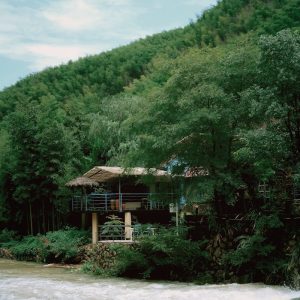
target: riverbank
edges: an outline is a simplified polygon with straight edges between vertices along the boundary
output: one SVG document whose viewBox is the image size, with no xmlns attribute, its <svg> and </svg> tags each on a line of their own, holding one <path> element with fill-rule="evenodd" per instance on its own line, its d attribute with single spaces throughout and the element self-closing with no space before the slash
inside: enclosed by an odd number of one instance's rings
<svg viewBox="0 0 300 300">
<path fill-rule="evenodd" d="M 156 236 L 146 236 L 137 243 L 129 245 L 115 243 L 111 244 L 101 242 L 96 245 L 86 244 L 88 233 L 72 228 L 67 229 L 36 236 L 29 236 L 18 239 L 13 238 L 0 244 L 0 257 L 24 261 L 42 262 L 49 267 L 61 267 L 82 264 L 82 270 L 87 274 L 99 275 L 103 278 L 119 277 L 123 278 L 161 280 L 169 280 L 202 284 L 212 284 L 249 283 L 262 282 L 266 284 L 287 285 L 299 290 L 299 259 L 299 248 L 295 242 L 288 248 L 289 252 L 278 252 L 280 256 L 270 256 L 254 250 L 257 243 L 261 249 L 263 241 L 253 235 L 252 240 L 253 244 L 249 246 L 246 242 L 243 248 L 234 244 L 235 236 L 228 237 L 217 234 L 207 239 L 199 241 L 193 241 L 186 238 L 184 234 L 179 235 L 172 228 L 162 229 Z"/>
<path fill-rule="evenodd" d="M 261 284 L 250 284 L 208 285 L 200 286 L 192 284 L 181 283 L 145 281 L 146 280 L 132 280 L 116 278 L 107 278 L 105 279 L 77 272 L 70 269 L 54 268 L 45 268 L 40 264 L 0 259 L 0 299 L 6 300 L 31 299 L 49 299 L 53 300 L 60 299 L 68 300 L 81 299 L 92 300 L 96 299 L 109 300 L 123 300 L 127 299 L 136 300 L 144 300 L 154 298 L 162 300 L 170 299 L 191 300 L 201 299 L 210 300 L 234 300 L 238 299 L 251 300 L 262 298 L 276 300 L 290 300 L 300 297 L 300 291 L 294 291 L 288 288 L 280 286 L 269 286 Z"/>
</svg>

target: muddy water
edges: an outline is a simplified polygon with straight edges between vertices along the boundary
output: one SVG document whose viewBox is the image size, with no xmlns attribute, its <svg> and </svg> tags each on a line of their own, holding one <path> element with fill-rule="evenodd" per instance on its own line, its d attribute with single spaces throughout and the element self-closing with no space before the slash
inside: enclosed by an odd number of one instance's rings
<svg viewBox="0 0 300 300">
<path fill-rule="evenodd" d="M 191 284 L 175 283 L 151 282 L 134 280 L 114 279 L 102 279 L 82 274 L 78 271 L 55 268 L 47 268 L 37 264 L 32 263 L 18 262 L 0 259 L 0 299 L 6 300 L 13 299 L 54 299 L 73 300 L 77 299 L 118 300 L 128 299 L 133 300 L 163 300 L 167 299 L 190 300 L 216 300 L 220 299 L 225 300 L 247 300 L 251 299 L 266 300 L 279 300 L 300 298 L 300 291 L 293 291 L 284 287 L 276 287 L 257 284 L 252 284 L 240 285 L 236 284 L 222 285 L 211 285 L 199 286 Z"/>
</svg>

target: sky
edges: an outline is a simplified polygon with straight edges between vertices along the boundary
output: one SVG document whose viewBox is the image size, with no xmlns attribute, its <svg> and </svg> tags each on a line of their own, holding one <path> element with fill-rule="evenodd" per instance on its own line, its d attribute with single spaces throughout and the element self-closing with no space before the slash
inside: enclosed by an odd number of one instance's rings
<svg viewBox="0 0 300 300">
<path fill-rule="evenodd" d="M 0 0 L 0 90 L 14 83 L 29 74 L 40 71 L 47 67 L 59 65 L 78 58 L 112 49 L 148 35 L 171 29 L 185 26 L 204 10 L 216 4 L 218 0 Z"/>
</svg>

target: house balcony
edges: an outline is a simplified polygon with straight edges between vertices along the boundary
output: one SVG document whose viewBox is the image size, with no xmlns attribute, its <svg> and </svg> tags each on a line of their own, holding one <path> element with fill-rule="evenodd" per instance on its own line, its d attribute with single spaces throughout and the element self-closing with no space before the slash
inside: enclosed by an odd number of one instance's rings
<svg viewBox="0 0 300 300">
<path fill-rule="evenodd" d="M 78 196 L 73 195 L 71 202 L 71 207 L 72 211 L 89 212 L 121 212 L 141 210 L 168 210 L 171 203 L 176 203 L 178 200 L 178 195 L 171 193 L 92 193 L 88 195 Z"/>
</svg>

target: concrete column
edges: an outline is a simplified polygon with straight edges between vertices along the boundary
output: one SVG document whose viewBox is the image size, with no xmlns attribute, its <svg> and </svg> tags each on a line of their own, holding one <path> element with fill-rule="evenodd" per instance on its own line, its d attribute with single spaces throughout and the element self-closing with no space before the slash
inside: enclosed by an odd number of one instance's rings
<svg viewBox="0 0 300 300">
<path fill-rule="evenodd" d="M 97 213 L 92 213 L 92 243 L 95 244 L 98 242 L 98 217 Z"/>
<path fill-rule="evenodd" d="M 132 238 L 132 232 L 131 223 L 132 225 L 131 216 L 131 212 L 125 212 L 125 221 L 124 219 L 125 227 L 125 239 L 127 240 L 131 240 Z"/>
</svg>

